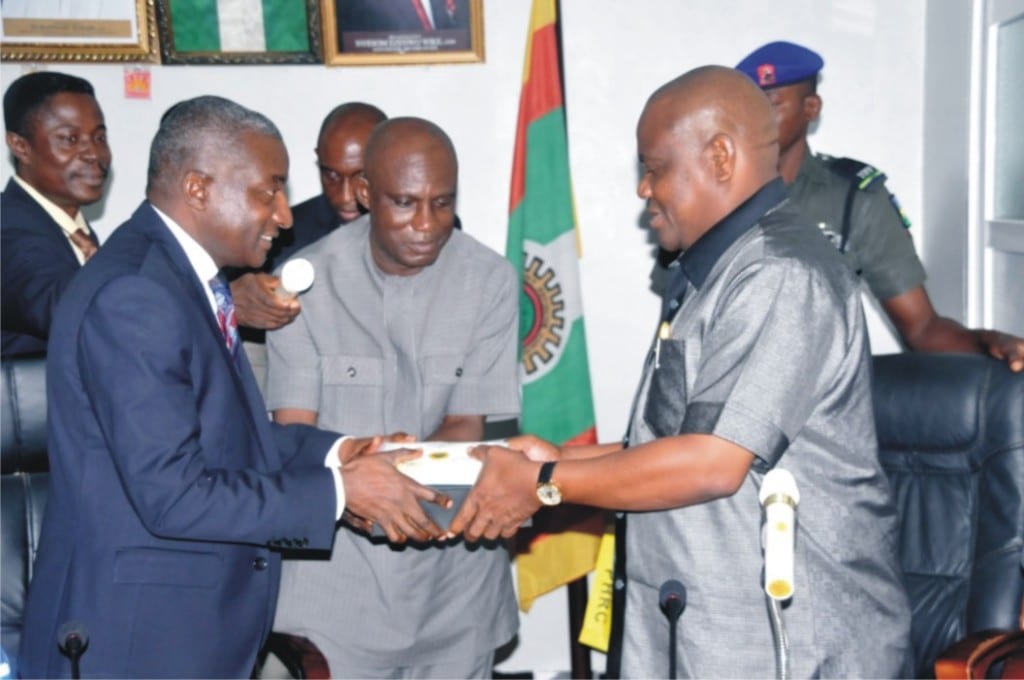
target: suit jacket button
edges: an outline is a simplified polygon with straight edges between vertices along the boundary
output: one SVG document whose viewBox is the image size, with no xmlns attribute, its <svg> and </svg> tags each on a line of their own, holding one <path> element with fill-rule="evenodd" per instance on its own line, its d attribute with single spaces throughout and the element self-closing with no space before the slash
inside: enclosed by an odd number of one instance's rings
<svg viewBox="0 0 1024 680">
<path fill-rule="evenodd" d="M 463 369 L 459 366 L 455 371 L 455 376 L 457 377 L 461 377 L 463 373 Z"/>
<path fill-rule="evenodd" d="M 253 560 L 253 568 L 258 571 L 261 571 L 266 569 L 268 565 L 267 559 L 263 557 L 259 557 Z"/>
</svg>

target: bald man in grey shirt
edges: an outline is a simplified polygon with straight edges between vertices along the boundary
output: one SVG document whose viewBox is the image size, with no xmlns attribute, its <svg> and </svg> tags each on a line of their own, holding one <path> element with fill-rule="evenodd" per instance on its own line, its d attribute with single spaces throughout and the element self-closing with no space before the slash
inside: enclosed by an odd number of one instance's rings
<svg viewBox="0 0 1024 680">
<path fill-rule="evenodd" d="M 747 77 L 731 69 L 708 65 L 663 85 L 649 99 L 637 127 L 637 148 L 642 171 L 638 191 L 661 246 L 685 252 L 674 265 L 657 334 L 638 391 L 627 443 L 558 447 L 528 435 L 509 440 L 511 450 L 491 446 L 476 453 L 486 461 L 478 481 L 449 528 L 470 538 L 506 535 L 542 503 L 572 502 L 628 512 L 625 539 L 626 598 L 621 672 L 625 677 L 665 677 L 672 657 L 685 677 L 767 677 L 776 665 L 772 620 L 761 576 L 763 514 L 759 498 L 767 471 L 780 468 L 792 474 L 799 490 L 794 549 L 794 590 L 780 613 L 789 639 L 788 672 L 793 677 L 901 677 L 908 673 L 910 612 L 896 556 L 896 510 L 878 458 L 871 402 L 869 353 L 855 274 L 840 263 L 840 255 L 790 206 L 778 169 L 778 131 L 769 101 Z M 687 587 L 676 647 L 670 646 L 670 624 L 659 609 L 660 587 L 673 578 Z"/>
<path fill-rule="evenodd" d="M 297 253 L 313 262 L 318 279 L 303 298 L 303 313 L 293 324 L 268 334 L 268 405 L 279 422 L 317 422 L 322 426 L 346 426 L 348 432 L 404 431 L 426 440 L 475 441 L 482 438 L 484 419 L 517 417 L 520 408 L 517 375 L 518 305 L 517 278 L 510 263 L 453 226 L 457 164 L 450 140 L 438 127 L 421 119 L 397 118 L 378 125 L 366 146 L 366 177 L 356 181 L 357 197 L 371 212 Z M 462 540 L 398 548 L 345 527 L 338 530 L 330 560 L 285 560 L 275 629 L 307 636 L 326 655 L 333 677 L 390 678 L 482 678 L 491 676 L 494 650 L 515 635 L 518 621 L 508 553 L 501 542 L 467 546 Z"/>
</svg>

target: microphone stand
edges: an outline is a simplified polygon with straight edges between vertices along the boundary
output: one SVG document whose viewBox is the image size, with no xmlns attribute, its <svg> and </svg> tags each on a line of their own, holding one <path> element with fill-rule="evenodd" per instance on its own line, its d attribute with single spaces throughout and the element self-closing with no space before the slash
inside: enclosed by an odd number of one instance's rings
<svg viewBox="0 0 1024 680">
<path fill-rule="evenodd" d="M 63 624 L 58 632 L 58 646 L 60 651 L 70 659 L 72 680 L 79 680 L 81 676 L 79 662 L 81 657 L 86 650 L 89 642 L 87 630 L 83 624 L 76 622 L 70 622 Z"/>
<path fill-rule="evenodd" d="M 789 680 L 789 654 L 788 639 L 781 613 L 779 601 L 767 595 L 765 596 L 769 611 L 775 654 L 775 660 L 776 680 Z"/>
</svg>

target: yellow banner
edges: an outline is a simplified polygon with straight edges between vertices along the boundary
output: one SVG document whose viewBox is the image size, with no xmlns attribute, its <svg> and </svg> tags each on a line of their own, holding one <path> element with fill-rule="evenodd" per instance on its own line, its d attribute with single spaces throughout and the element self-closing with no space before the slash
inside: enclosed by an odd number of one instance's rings
<svg viewBox="0 0 1024 680">
<path fill-rule="evenodd" d="M 610 526 L 601 538 L 589 596 L 581 632 L 578 639 L 580 643 L 607 654 L 610 636 L 612 615 L 613 572 L 615 548 L 613 531 Z"/>
</svg>

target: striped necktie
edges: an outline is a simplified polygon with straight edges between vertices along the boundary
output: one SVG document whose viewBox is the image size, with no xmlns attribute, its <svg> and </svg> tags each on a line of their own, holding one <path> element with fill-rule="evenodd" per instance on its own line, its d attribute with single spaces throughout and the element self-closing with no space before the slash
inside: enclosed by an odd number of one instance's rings
<svg viewBox="0 0 1024 680">
<path fill-rule="evenodd" d="M 90 237 L 83 229 L 80 228 L 68 235 L 71 241 L 82 254 L 86 262 L 97 250 L 97 246 Z"/>
<path fill-rule="evenodd" d="M 222 276 L 218 275 L 211 279 L 209 283 L 217 305 L 217 318 L 220 329 L 225 338 L 226 345 L 233 359 L 237 358 L 239 335 L 234 305 L 229 287 L 226 281 Z"/>
<path fill-rule="evenodd" d="M 423 28 L 426 31 L 431 31 L 435 29 L 421 2 L 421 0 L 410 0 Z"/>
</svg>

